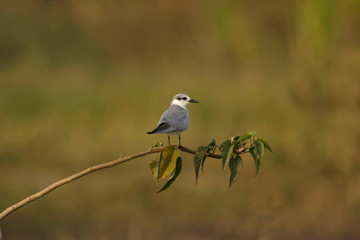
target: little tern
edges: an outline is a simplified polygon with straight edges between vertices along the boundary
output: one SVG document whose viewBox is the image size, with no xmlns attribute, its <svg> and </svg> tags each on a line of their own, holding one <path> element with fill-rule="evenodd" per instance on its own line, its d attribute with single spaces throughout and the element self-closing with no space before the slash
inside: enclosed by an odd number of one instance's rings
<svg viewBox="0 0 360 240">
<path fill-rule="evenodd" d="M 173 97 L 170 107 L 162 114 L 157 127 L 152 131 L 146 133 L 151 134 L 168 134 L 168 142 L 170 146 L 170 135 L 178 135 L 179 141 L 179 146 L 181 146 L 180 134 L 184 131 L 188 129 L 189 125 L 189 116 L 187 106 L 190 103 L 199 103 L 196 99 L 191 99 L 188 95 L 184 94 L 178 94 Z"/>
</svg>

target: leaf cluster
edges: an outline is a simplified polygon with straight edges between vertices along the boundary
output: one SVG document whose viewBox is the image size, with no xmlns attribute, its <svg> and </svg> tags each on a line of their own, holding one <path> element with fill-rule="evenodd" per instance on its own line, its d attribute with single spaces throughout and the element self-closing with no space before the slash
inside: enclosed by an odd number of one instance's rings
<svg viewBox="0 0 360 240">
<path fill-rule="evenodd" d="M 207 157 L 218 158 L 222 158 L 222 170 L 225 171 L 228 165 L 230 170 L 230 174 L 229 189 L 240 174 L 243 162 L 241 155 L 248 153 L 252 156 L 255 166 L 255 176 L 258 174 L 263 158 L 265 150 L 266 149 L 272 152 L 270 145 L 262 138 L 257 138 L 255 132 L 249 132 L 242 135 L 229 138 L 222 142 L 220 146 L 217 146 L 214 138 L 208 145 L 198 147 L 194 154 L 195 183 L 197 183 L 200 171 L 203 173 L 205 161 Z M 158 158 L 150 163 L 150 168 L 157 184 L 161 181 L 166 180 L 165 185 L 157 192 L 160 192 L 170 187 L 170 186 L 176 179 L 180 173 L 182 168 L 182 160 L 179 154 L 179 147 L 173 145 L 169 145 L 159 154 Z"/>
<path fill-rule="evenodd" d="M 240 136 L 236 136 L 227 139 L 221 144 L 220 148 L 222 159 L 222 167 L 224 172 L 227 166 L 229 166 L 231 172 L 230 176 L 229 189 L 238 177 L 240 173 L 242 167 L 243 161 L 242 157 L 240 156 L 249 152 L 254 160 L 255 167 L 256 171 L 255 176 L 258 174 L 262 161 L 264 153 L 265 148 L 272 152 L 270 145 L 262 138 L 257 138 L 255 132 L 249 132 Z"/>
</svg>

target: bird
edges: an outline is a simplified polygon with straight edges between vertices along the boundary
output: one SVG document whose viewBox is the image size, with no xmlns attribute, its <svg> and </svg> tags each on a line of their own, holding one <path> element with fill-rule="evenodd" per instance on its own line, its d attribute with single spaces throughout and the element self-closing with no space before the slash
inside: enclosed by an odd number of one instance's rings
<svg viewBox="0 0 360 240">
<path fill-rule="evenodd" d="M 170 146 L 170 135 L 178 135 L 179 143 L 179 147 L 181 147 L 181 139 L 180 134 L 184 131 L 188 129 L 189 125 L 189 114 L 186 106 L 190 103 L 199 103 L 199 101 L 191 98 L 185 94 L 178 94 L 173 97 L 170 106 L 162 115 L 159 121 L 157 127 L 152 131 L 146 133 L 149 134 L 168 134 L 168 142 Z"/>
</svg>

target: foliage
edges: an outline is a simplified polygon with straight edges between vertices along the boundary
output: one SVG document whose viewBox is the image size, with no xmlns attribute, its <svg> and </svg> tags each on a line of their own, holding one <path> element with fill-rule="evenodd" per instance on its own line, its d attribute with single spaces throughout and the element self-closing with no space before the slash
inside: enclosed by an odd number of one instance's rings
<svg viewBox="0 0 360 240">
<path fill-rule="evenodd" d="M 239 176 L 242 166 L 243 160 L 240 155 L 250 153 L 254 161 L 256 171 L 255 176 L 258 174 L 263 158 L 265 150 L 266 149 L 272 152 L 270 145 L 263 138 L 257 138 L 255 132 L 249 132 L 243 135 L 231 137 L 222 142 L 220 146 L 216 145 L 216 142 L 214 138 L 208 145 L 198 147 L 194 155 L 195 182 L 198 182 L 200 170 L 203 174 L 204 165 L 206 158 L 209 157 L 222 159 L 222 168 L 224 172 L 229 165 L 230 173 L 229 189 Z M 181 171 L 182 165 L 182 160 L 179 154 L 179 147 L 174 145 L 169 145 L 159 154 L 158 158 L 150 163 L 150 169 L 157 184 L 161 181 L 167 179 L 167 181 L 159 192 L 169 188 L 172 183 L 176 180 Z M 161 146 L 159 143 L 155 146 Z"/>
</svg>

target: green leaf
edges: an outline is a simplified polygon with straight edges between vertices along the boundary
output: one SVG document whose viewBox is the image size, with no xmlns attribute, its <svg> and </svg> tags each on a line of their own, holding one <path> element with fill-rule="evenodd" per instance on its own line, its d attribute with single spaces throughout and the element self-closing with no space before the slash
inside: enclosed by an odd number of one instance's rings
<svg viewBox="0 0 360 240">
<path fill-rule="evenodd" d="M 252 137 L 253 135 L 253 133 L 251 132 L 249 132 L 243 135 L 234 137 L 234 140 L 238 142 L 242 142 Z"/>
<path fill-rule="evenodd" d="M 270 151 L 273 152 L 270 146 L 265 140 L 261 138 L 257 138 L 257 142 L 258 141 L 264 144 L 264 147 Z"/>
<path fill-rule="evenodd" d="M 222 162 L 223 171 L 225 171 L 226 167 L 229 163 L 231 157 L 233 153 L 233 151 L 234 145 L 232 144 L 230 139 L 227 139 L 221 144 L 221 148 Z"/>
<path fill-rule="evenodd" d="M 234 145 L 231 145 L 230 149 L 229 150 L 226 158 L 225 161 L 223 168 L 224 172 L 225 170 L 227 165 L 228 165 L 233 154 Z"/>
<path fill-rule="evenodd" d="M 229 167 L 231 171 L 229 187 L 230 188 L 231 186 L 238 177 L 242 166 L 242 158 L 238 155 L 234 156 L 236 157 L 231 158 L 229 163 Z"/>
<path fill-rule="evenodd" d="M 215 146 L 216 142 L 215 139 L 212 139 L 212 140 L 209 144 L 208 146 Z"/>
<path fill-rule="evenodd" d="M 176 166 L 176 160 L 179 155 L 179 150 L 174 148 L 176 147 L 174 145 L 170 145 L 165 148 L 165 149 L 161 154 L 158 167 L 158 180 L 161 180 L 168 177 L 173 173 Z"/>
<path fill-rule="evenodd" d="M 206 156 L 205 152 L 204 155 L 201 165 L 201 170 L 203 174 L 204 165 L 206 157 Z"/>
<path fill-rule="evenodd" d="M 171 185 L 176 179 L 180 173 L 182 168 L 182 160 L 180 156 L 178 156 L 176 162 L 176 166 L 175 171 L 173 175 L 167 182 L 158 192 L 159 193 L 165 190 L 171 186 Z"/>
<path fill-rule="evenodd" d="M 259 171 L 262 161 L 264 153 L 264 144 L 261 142 L 257 141 L 256 140 L 254 144 L 257 157 L 258 161 L 258 168 L 257 172 Z"/>
<path fill-rule="evenodd" d="M 216 142 L 215 143 L 215 139 L 212 139 L 212 140 L 206 148 L 206 153 L 209 153 L 214 150 Z"/>
<path fill-rule="evenodd" d="M 207 152 L 208 148 L 204 146 L 204 148 L 201 148 L 200 151 L 199 150 L 198 148 L 199 153 L 200 152 L 201 152 L 202 161 L 201 164 L 201 170 L 203 173 L 203 169 L 206 157 L 208 156 L 205 154 L 209 152 Z"/>
<path fill-rule="evenodd" d="M 203 172 L 203 166 L 206 158 L 206 154 L 205 153 L 206 147 L 204 146 L 200 146 L 197 150 L 196 154 L 194 156 L 194 166 L 195 170 L 196 182 L 197 183 L 200 167 Z"/>
<path fill-rule="evenodd" d="M 262 142 L 256 141 L 254 143 L 254 147 L 250 148 L 249 151 L 252 156 L 253 157 L 256 169 L 256 175 L 258 174 L 261 164 L 264 153 L 264 144 Z"/>
<path fill-rule="evenodd" d="M 150 168 L 151 171 L 154 179 L 157 185 L 158 183 L 158 164 L 159 160 L 157 159 L 154 160 L 149 164 Z"/>
<path fill-rule="evenodd" d="M 259 170 L 259 163 L 256 152 L 255 147 L 253 147 L 249 149 L 249 151 L 251 155 L 254 160 L 255 167 L 256 171 L 256 175 L 255 173 L 256 176 Z"/>
</svg>

